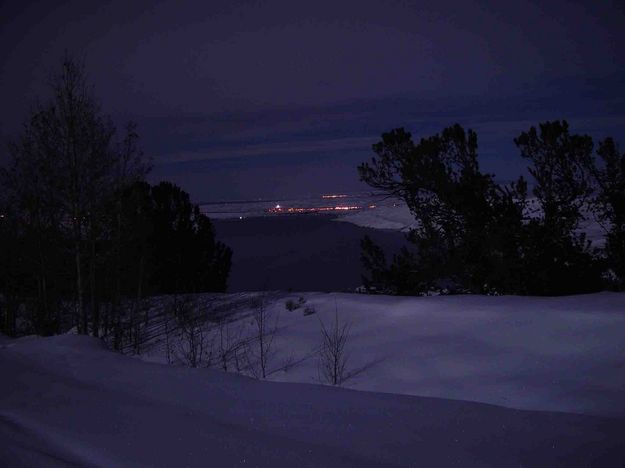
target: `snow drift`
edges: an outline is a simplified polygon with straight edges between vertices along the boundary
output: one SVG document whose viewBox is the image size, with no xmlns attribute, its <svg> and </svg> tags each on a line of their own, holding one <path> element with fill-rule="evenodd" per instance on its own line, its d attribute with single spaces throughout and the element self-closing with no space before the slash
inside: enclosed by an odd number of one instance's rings
<svg viewBox="0 0 625 468">
<path fill-rule="evenodd" d="M 316 385 L 259 381 L 210 369 L 192 369 L 145 362 L 111 352 L 94 338 L 67 335 L 48 338 L 28 338 L 0 341 L 0 465 L 7 466 L 360 466 L 622 466 L 625 462 L 625 418 L 520 410 L 474 402 L 361 391 Z M 597 353 L 597 361 L 615 362 L 602 346 L 602 335 L 614 335 L 616 325 L 611 308 L 623 302 L 621 295 L 597 295 L 584 298 L 553 299 L 551 311 L 547 299 L 497 298 L 499 316 L 481 301 L 489 298 L 423 298 L 424 309 L 415 311 L 415 299 L 352 296 L 358 309 L 366 309 L 359 323 L 367 323 L 366 302 L 376 311 L 385 305 L 393 312 L 388 319 L 354 329 L 353 353 L 361 340 L 384 347 L 400 333 L 382 338 L 390 329 L 406 331 L 405 317 L 421 317 L 422 327 L 414 330 L 415 335 L 439 337 L 444 329 L 462 345 L 455 349 L 451 339 L 448 344 L 459 355 L 473 348 L 481 357 L 498 351 L 461 338 L 478 333 L 505 354 L 525 349 L 524 338 L 552 320 L 553 324 L 537 336 L 538 362 L 542 358 L 573 359 L 569 365 L 584 374 L 589 369 L 582 356 Z M 431 368 L 448 364 L 447 375 L 421 374 L 413 381 L 444 380 L 469 383 L 469 394 L 476 380 L 490 380 L 479 373 L 469 382 L 470 368 L 457 373 L 452 354 Z M 320 315 L 323 302 L 337 301 L 339 310 L 348 309 L 345 295 L 311 295 L 307 301 L 316 303 Z M 622 368 L 613 368 L 587 388 L 601 393 L 609 378 L 622 379 Z M 311 332 L 314 316 L 292 317 L 284 323 L 296 337 L 297 323 Z M 537 316 L 527 316 L 518 312 L 519 301 L 529 301 Z M 416 348 L 420 354 L 430 345 L 435 352 L 443 344 L 435 339 Z M 571 320 L 557 323 L 561 308 L 570 308 Z M 570 344 L 547 345 L 561 340 L 555 329 L 572 338 Z M 562 402 L 575 386 L 560 382 Z M 517 320 L 518 335 L 500 323 Z M 598 312 L 588 313 L 580 309 L 594 303 Z M 466 320 L 460 320 L 460 307 L 471 311 Z M 363 337 L 377 328 L 381 338 Z M 512 372 L 531 382 L 531 366 L 527 374 Z M 391 366 L 383 372 L 403 373 Z M 382 378 L 369 376 L 369 383 Z M 540 322 L 539 312 L 548 318 Z M 552 377 L 562 379 L 568 372 Z"/>
<path fill-rule="evenodd" d="M 475 401 L 520 409 L 556 411 L 625 418 L 625 294 L 606 293 L 561 297 L 481 296 L 473 295 L 419 297 L 402 297 L 331 293 L 273 293 L 268 295 L 270 322 L 277 320 L 278 327 L 269 364 L 271 380 L 302 383 L 320 383 L 317 350 L 321 343 L 320 321 L 327 325 L 332 323 L 336 310 L 340 320 L 352 324 L 347 347 L 348 356 L 347 371 L 355 375 L 343 384 L 348 388 L 371 391 Z M 253 308 L 243 308 L 234 312 L 233 330 L 242 325 L 245 333 L 255 333 L 250 318 Z M 165 363 L 162 343 L 157 341 L 144 351 L 142 358 Z M 284 305 L 289 299 L 297 301 L 300 296 L 306 300 L 305 306 L 290 312 Z M 253 297 L 252 293 L 227 296 L 242 303 L 242 297 Z M 312 307 L 317 313 L 306 317 L 303 312 L 305 307 Z"/>
</svg>

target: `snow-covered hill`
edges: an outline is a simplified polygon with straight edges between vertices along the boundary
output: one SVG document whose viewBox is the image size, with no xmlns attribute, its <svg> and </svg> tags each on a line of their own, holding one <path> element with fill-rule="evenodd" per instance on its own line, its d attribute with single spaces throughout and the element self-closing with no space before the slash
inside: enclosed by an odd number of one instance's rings
<svg viewBox="0 0 625 468">
<path fill-rule="evenodd" d="M 108 351 L 94 338 L 67 335 L 50 338 L 28 338 L 2 343 L 0 350 L 0 466 L 219 466 L 300 467 L 369 466 L 511 466 L 624 466 L 625 453 L 621 434 L 625 433 L 625 420 L 556 413 L 521 411 L 476 403 L 356 391 L 317 385 L 264 382 L 208 369 L 193 369 L 148 363 Z"/>
<path fill-rule="evenodd" d="M 592 415 L 625 417 L 625 294 L 608 293 L 552 298 L 505 296 L 473 296 L 399 297 L 333 293 L 272 293 L 266 297 L 269 323 L 279 323 L 268 366 L 271 380 L 288 382 L 319 383 L 319 362 L 317 350 L 321 344 L 321 322 L 331 325 L 336 311 L 341 322 L 352 324 L 347 345 L 348 358 L 347 371 L 354 375 L 343 384 L 349 388 L 371 391 L 475 401 L 522 409 L 572 412 Z M 254 294 L 227 296 L 238 305 L 232 312 L 232 318 L 239 318 L 227 326 L 230 335 L 254 336 L 255 327 L 251 316 L 255 310 L 240 299 Z M 165 363 L 162 339 L 153 341 L 143 352 L 141 358 Z M 302 296 L 307 302 L 293 312 L 285 309 L 285 302 Z M 219 339 L 219 328 L 209 322 L 215 345 Z M 304 316 L 305 307 L 314 307 L 315 314 Z M 203 309 L 210 315 L 210 305 Z M 204 296 L 205 301 L 211 302 L 210 296 Z"/>
</svg>

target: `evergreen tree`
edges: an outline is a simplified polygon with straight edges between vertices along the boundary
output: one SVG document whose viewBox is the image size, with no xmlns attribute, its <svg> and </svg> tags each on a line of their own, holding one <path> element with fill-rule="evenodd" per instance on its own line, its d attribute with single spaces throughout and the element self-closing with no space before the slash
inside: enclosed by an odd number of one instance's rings
<svg viewBox="0 0 625 468">
<path fill-rule="evenodd" d="M 585 233 L 579 232 L 580 222 L 584 220 L 593 190 L 593 143 L 590 136 L 570 134 L 566 120 L 541 123 L 538 128 L 532 127 L 514 140 L 521 152 L 521 156 L 531 163 L 529 171 L 534 180 L 533 194 L 540 209 L 540 215 L 531 219 L 525 227 L 522 262 L 526 283 L 525 293 L 554 295 L 598 291 L 601 287 L 601 269 Z"/>
<path fill-rule="evenodd" d="M 415 247 L 414 252 L 402 251 L 385 271 L 377 261 L 372 274 L 389 282 L 388 287 L 398 293 L 423 293 L 432 288 L 477 292 L 508 291 L 516 288 L 517 284 L 509 284 L 514 275 L 507 270 L 514 269 L 519 252 L 517 229 L 521 225 L 524 199 L 524 181 L 509 187 L 502 187 L 495 183 L 492 175 L 480 172 L 477 156 L 477 135 L 471 129 L 467 132 L 459 125 L 454 125 L 431 137 L 422 139 L 415 145 L 410 134 L 401 129 L 383 134 L 382 141 L 372 146 L 377 157 L 358 167 L 361 179 L 371 186 L 403 199 L 418 222 L 418 226 L 409 233 L 408 238 Z M 365 259 L 380 258 L 377 248 L 367 241 L 363 245 Z M 371 267 L 374 263 L 365 263 L 365 267 Z"/>
<path fill-rule="evenodd" d="M 595 172 L 597 187 L 597 195 L 594 206 L 594 210 L 598 220 L 606 231 L 605 255 L 607 267 L 611 269 L 615 276 L 615 285 L 621 290 L 625 288 L 625 153 L 619 153 L 619 149 L 612 138 L 607 138 L 599 144 L 597 154 L 602 164 Z"/>
<path fill-rule="evenodd" d="M 150 188 L 147 184 L 141 184 L 128 194 L 135 197 L 135 202 L 126 202 L 131 209 L 131 216 L 128 220 L 129 234 L 135 236 L 134 241 L 127 242 L 128 246 L 137 243 L 145 247 L 135 248 L 135 256 L 139 254 L 140 275 L 147 283 L 147 287 L 151 293 L 159 294 L 180 293 L 193 293 L 213 291 L 222 292 L 227 289 L 227 279 L 230 271 L 232 251 L 222 243 L 216 240 L 213 226 L 208 217 L 201 213 L 198 206 L 191 203 L 189 195 L 179 187 L 168 182 L 162 182 Z"/>
</svg>

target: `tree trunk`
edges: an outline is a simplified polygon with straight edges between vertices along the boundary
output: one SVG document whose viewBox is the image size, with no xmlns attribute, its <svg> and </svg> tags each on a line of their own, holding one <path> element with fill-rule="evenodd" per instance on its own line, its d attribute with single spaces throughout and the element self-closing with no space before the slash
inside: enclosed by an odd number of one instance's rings
<svg viewBox="0 0 625 468">
<path fill-rule="evenodd" d="M 92 323 L 92 333 L 94 337 L 99 337 L 100 325 L 99 308 L 96 297 L 96 245 L 93 221 L 93 213 L 90 216 L 90 224 L 89 228 L 90 232 L 90 273 L 89 271 L 90 279 L 90 304 Z"/>
<path fill-rule="evenodd" d="M 121 341 L 121 322 L 120 318 L 121 312 L 121 234 L 123 202 L 121 192 L 121 185 L 118 190 L 116 221 L 115 246 L 115 287 L 113 300 L 112 315 L 114 334 L 114 348 L 116 351 L 120 351 L 122 346 Z"/>
<path fill-rule="evenodd" d="M 142 297 L 142 291 L 145 257 L 143 251 L 139 261 L 139 267 L 137 288 L 135 302 L 133 309 L 132 318 L 134 327 L 135 339 L 135 352 L 138 354 L 140 350 L 140 327 L 141 329 L 140 321 L 138 316 L 138 312 L 140 304 Z"/>
<path fill-rule="evenodd" d="M 39 275 L 38 288 L 38 307 L 40 308 L 38 317 L 37 332 L 40 334 L 46 334 L 50 331 L 47 331 L 49 319 L 48 300 L 46 274 L 46 263 L 42 238 L 42 231 L 41 222 L 38 218 L 37 227 L 37 235 L 38 263 L 39 268 L 38 277 Z"/>
<path fill-rule="evenodd" d="M 4 331 L 5 329 L 7 335 L 14 337 L 16 336 L 16 308 L 18 303 L 17 298 L 8 293 L 5 299 L 5 305 L 6 309 L 5 322 Z"/>
<path fill-rule="evenodd" d="M 75 229 L 74 250 L 76 274 L 76 289 L 79 324 L 79 332 L 82 334 L 88 334 L 88 321 L 87 312 L 84 307 L 83 298 L 83 287 L 82 274 L 81 259 L 80 236 L 80 228 L 76 219 L 75 222 Z"/>
</svg>

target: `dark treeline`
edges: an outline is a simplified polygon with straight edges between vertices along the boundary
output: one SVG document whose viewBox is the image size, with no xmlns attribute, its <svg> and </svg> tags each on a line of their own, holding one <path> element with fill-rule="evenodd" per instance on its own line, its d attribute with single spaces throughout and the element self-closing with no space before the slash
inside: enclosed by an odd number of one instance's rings
<svg viewBox="0 0 625 468">
<path fill-rule="evenodd" d="M 120 136 L 110 119 L 103 115 L 96 99 L 86 81 L 84 66 L 70 57 L 65 57 L 58 75 L 51 79 L 51 98 L 34 106 L 19 136 L 9 143 L 10 162 L 0 173 L 0 331 L 10 335 L 27 333 L 54 334 L 75 326 L 80 333 L 115 337 L 111 340 L 118 348 L 139 316 L 142 300 L 148 295 L 226 290 L 232 251 L 216 240 L 212 224 L 189 199 L 189 195 L 175 185 L 165 182 L 152 186 L 144 180 L 151 166 L 138 147 L 138 136 L 135 124 L 128 124 Z"/>
<path fill-rule="evenodd" d="M 358 167 L 361 179 L 372 187 L 404 200 L 419 223 L 407 236 L 414 249 L 404 249 L 389 262 L 381 248 L 365 237 L 362 242 L 362 261 L 368 272 L 365 282 L 370 289 L 395 294 L 417 295 L 435 291 L 493 294 L 558 295 L 593 292 L 605 289 L 622 290 L 625 286 L 625 156 L 610 137 L 595 146 L 591 136 L 572 134 L 566 121 L 551 121 L 532 128 L 513 139 L 522 157 L 529 163 L 530 184 L 522 177 L 512 184 L 504 185 L 495 182 L 493 175 L 481 172 L 478 161 L 476 133 L 456 125 L 415 143 L 409 133 L 400 128 L 384 134 L 381 141 L 373 146 L 376 157 Z M 585 220 L 598 223 L 605 231 L 605 242 L 597 246 L 591 243 L 580 227 Z"/>
</svg>

